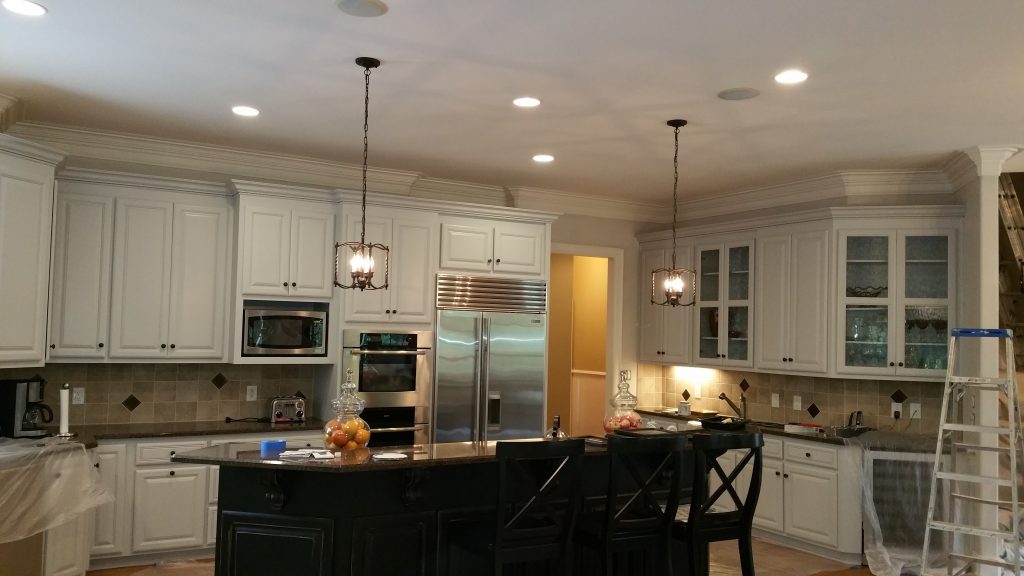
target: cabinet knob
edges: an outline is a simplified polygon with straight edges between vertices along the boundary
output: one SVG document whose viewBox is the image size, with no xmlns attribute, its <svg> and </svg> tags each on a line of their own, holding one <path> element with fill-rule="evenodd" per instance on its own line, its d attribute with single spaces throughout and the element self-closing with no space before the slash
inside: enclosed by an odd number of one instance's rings
<svg viewBox="0 0 1024 576">
<path fill-rule="evenodd" d="M 174 349 L 175 347 L 176 349 L 176 345 L 172 343 L 170 346 L 170 348 Z"/>
<path fill-rule="evenodd" d="M 487 263 L 490 264 L 493 262 L 493 259 L 487 259 Z"/>
<path fill-rule="evenodd" d="M 50 344 L 50 349 L 55 349 L 55 344 Z"/>
<path fill-rule="evenodd" d="M 502 259 L 498 258 L 495 263 L 498 264 L 500 264 L 501 260 Z"/>
<path fill-rule="evenodd" d="M 812 457 L 811 456 L 811 453 L 807 452 L 806 454 L 805 452 L 805 456 L 808 458 Z"/>
<path fill-rule="evenodd" d="M 777 471 L 775 471 L 775 475 L 777 476 L 781 476 L 781 472 Z"/>
<path fill-rule="evenodd" d="M 171 457 L 172 457 L 176 455 L 176 451 L 173 450 L 169 453 Z"/>
<path fill-rule="evenodd" d="M 390 309 L 386 309 L 385 312 L 385 314 L 390 314 L 391 312 L 391 310 Z"/>
<path fill-rule="evenodd" d="M 173 470 L 169 472 L 170 477 L 171 476 L 175 476 L 175 470 L 174 472 Z"/>
<path fill-rule="evenodd" d="M 902 362 L 898 362 L 898 367 L 903 367 L 904 365 L 904 363 Z"/>
<path fill-rule="evenodd" d="M 100 342 L 99 344 L 98 342 L 98 348 L 102 349 L 104 347 L 104 343 Z"/>
<path fill-rule="evenodd" d="M 789 362 L 793 362 L 794 361 L 793 358 L 791 358 L 791 357 L 787 359 Z"/>
<path fill-rule="evenodd" d="M 893 362 L 889 362 L 889 366 L 892 367 L 896 364 Z"/>
<path fill-rule="evenodd" d="M 166 344 L 161 344 L 161 349 L 165 349 L 167 347 Z"/>
<path fill-rule="evenodd" d="M 292 282 L 291 285 L 292 287 L 296 287 L 297 284 L 294 282 Z"/>
<path fill-rule="evenodd" d="M 288 284 L 287 282 L 283 282 L 282 286 L 287 288 Z"/>
<path fill-rule="evenodd" d="M 787 474 L 783 474 L 783 478 L 787 478 L 790 476 Z"/>
<path fill-rule="evenodd" d="M 392 312 L 393 314 L 397 314 L 398 312 L 398 310 L 397 309 L 393 309 Z"/>
<path fill-rule="evenodd" d="M 94 467 L 98 469 L 100 468 L 100 463 L 98 462 L 94 464 Z"/>
</svg>

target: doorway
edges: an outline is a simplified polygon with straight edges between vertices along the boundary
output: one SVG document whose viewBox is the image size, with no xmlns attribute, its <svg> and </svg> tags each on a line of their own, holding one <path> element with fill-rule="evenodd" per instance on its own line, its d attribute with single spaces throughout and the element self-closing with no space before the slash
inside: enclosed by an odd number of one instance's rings
<svg viewBox="0 0 1024 576">
<path fill-rule="evenodd" d="M 594 250 L 581 247 L 568 247 L 552 254 L 549 290 L 549 335 L 547 409 L 548 422 L 559 415 L 562 427 L 570 436 L 602 435 L 608 386 L 608 377 L 617 361 L 617 347 L 609 344 L 617 341 L 612 328 L 619 323 L 618 311 L 613 302 L 617 292 L 613 280 L 618 262 L 613 255 L 594 254 Z"/>
</svg>

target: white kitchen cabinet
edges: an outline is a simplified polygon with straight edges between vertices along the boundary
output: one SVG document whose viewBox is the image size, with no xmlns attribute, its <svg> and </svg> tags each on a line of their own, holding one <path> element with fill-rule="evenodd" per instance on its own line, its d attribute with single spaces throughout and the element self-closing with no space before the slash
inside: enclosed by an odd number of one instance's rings
<svg viewBox="0 0 1024 576">
<path fill-rule="evenodd" d="M 828 332 L 827 328 L 829 283 L 829 230 L 821 229 L 806 230 L 787 228 L 759 230 L 756 247 L 754 347 L 755 367 L 761 369 L 826 374 L 828 369 Z"/>
<path fill-rule="evenodd" d="M 651 272 L 656 269 L 671 267 L 672 248 L 653 248 L 644 248 L 641 254 L 641 311 L 640 350 L 641 360 L 660 363 L 690 364 L 692 359 L 692 347 L 691 342 L 693 311 L 691 306 L 661 306 L 651 303 Z M 688 245 L 677 245 L 676 254 L 676 266 L 692 268 L 692 248 Z"/>
<path fill-rule="evenodd" d="M 47 306 L 50 271 L 51 228 L 53 217 L 54 189 L 54 169 L 60 158 L 41 155 L 34 146 L 0 134 L 0 326 L 6 327 L 0 333 L 0 367 L 42 366 L 45 358 Z"/>
<path fill-rule="evenodd" d="M 105 490 L 114 497 L 115 501 L 99 506 L 95 512 L 94 535 L 91 552 L 92 556 L 122 554 L 128 551 L 127 539 L 130 520 L 127 516 L 126 455 L 126 448 L 124 444 L 105 444 L 97 447 L 94 452 L 102 484 Z"/>
<path fill-rule="evenodd" d="M 65 524 L 46 531 L 44 537 L 44 576 L 84 576 L 89 568 L 90 547 L 92 542 L 94 517 L 93 510 L 87 510 Z"/>
<path fill-rule="evenodd" d="M 784 481 L 784 498 L 786 505 L 784 524 L 786 534 L 829 547 L 835 547 L 838 543 L 838 477 L 836 471 L 816 466 L 786 461 L 784 465 L 783 477 Z"/>
<path fill-rule="evenodd" d="M 955 325 L 957 232 L 951 228 L 902 226 L 898 229 L 844 229 L 839 231 L 837 241 L 839 254 L 837 292 L 837 372 L 850 374 L 942 377 L 946 368 L 948 329 Z"/>
<path fill-rule="evenodd" d="M 207 486 L 207 466 L 169 466 L 139 469 L 135 471 L 134 484 L 132 552 L 145 552 L 202 546 L 206 544 Z"/>
<path fill-rule="evenodd" d="M 782 464 L 780 460 L 764 459 L 762 469 L 762 483 L 758 501 L 754 516 L 753 525 L 759 528 L 780 532 L 784 532 L 784 495 L 783 491 L 784 483 L 782 475 Z"/>
<path fill-rule="evenodd" d="M 754 241 L 746 238 L 696 245 L 697 301 L 696 305 L 697 319 L 695 323 L 696 354 L 695 363 L 702 366 L 725 367 L 753 367 L 753 358 L 751 348 L 752 324 L 752 272 Z"/>
<path fill-rule="evenodd" d="M 543 224 L 449 217 L 441 217 L 441 248 L 440 269 L 447 271 L 457 271 L 534 276 L 546 275 L 548 250 L 547 226 Z"/>
<path fill-rule="evenodd" d="M 205 206 L 119 197 L 116 202 L 114 229 L 113 279 L 109 354 L 111 358 L 154 358 L 159 359 L 222 358 L 224 354 L 224 330 L 226 286 L 228 209 L 222 206 Z"/>
<path fill-rule="evenodd" d="M 57 199 L 56 221 L 54 226 L 53 285 L 50 306 L 50 326 L 48 358 L 105 358 L 108 340 L 114 199 L 110 197 L 65 193 L 60 193 Z"/>
<path fill-rule="evenodd" d="M 394 210 L 377 210 L 366 216 L 366 242 L 385 244 L 390 249 L 388 290 L 348 290 L 344 292 L 345 320 L 349 322 L 381 322 L 432 323 L 434 314 L 434 304 L 437 243 L 437 221 L 435 216 Z M 356 209 L 346 212 L 344 237 L 349 241 L 359 241 L 361 228 L 361 214 Z M 383 283 L 384 263 L 379 257 L 375 263 L 375 282 Z"/>
<path fill-rule="evenodd" d="M 218 525 L 217 523 L 218 513 L 218 506 L 214 504 L 215 505 L 209 505 L 207 509 L 206 532 L 206 545 L 211 546 L 216 545 Z"/>
<path fill-rule="evenodd" d="M 239 256 L 241 260 L 242 294 L 249 295 L 297 296 L 303 297 L 330 298 L 333 290 L 334 254 L 334 210 L 330 205 L 317 203 L 244 198 L 240 201 L 241 221 Z"/>
</svg>

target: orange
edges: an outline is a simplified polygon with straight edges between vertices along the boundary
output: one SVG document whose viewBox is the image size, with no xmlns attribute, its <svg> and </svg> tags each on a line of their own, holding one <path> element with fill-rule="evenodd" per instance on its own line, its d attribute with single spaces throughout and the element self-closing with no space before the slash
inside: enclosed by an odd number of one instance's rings
<svg viewBox="0 0 1024 576">
<path fill-rule="evenodd" d="M 346 433 L 350 436 L 354 436 L 357 431 L 362 427 L 359 419 L 350 419 L 344 423 L 343 428 Z"/>
<path fill-rule="evenodd" d="M 370 432 L 365 429 L 359 429 L 356 433 L 353 439 L 355 442 L 361 446 L 365 446 L 368 442 L 370 438 Z"/>
<path fill-rule="evenodd" d="M 355 450 L 359 448 L 359 445 L 354 441 L 350 441 L 344 445 L 343 449 L 346 450 L 350 451 Z"/>
<path fill-rule="evenodd" d="M 330 442 L 338 446 L 343 446 L 347 444 L 350 440 L 351 436 L 344 431 L 339 429 L 332 432 L 330 436 Z"/>
</svg>

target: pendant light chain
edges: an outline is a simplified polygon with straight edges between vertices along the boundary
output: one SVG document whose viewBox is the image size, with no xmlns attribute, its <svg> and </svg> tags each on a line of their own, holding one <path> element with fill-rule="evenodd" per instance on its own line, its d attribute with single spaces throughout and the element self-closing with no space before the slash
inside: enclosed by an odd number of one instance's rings
<svg viewBox="0 0 1024 576">
<path fill-rule="evenodd" d="M 674 130 L 675 148 L 673 161 L 674 169 L 673 194 L 673 209 L 672 232 L 673 243 L 672 246 L 672 255 L 671 266 L 674 271 L 676 269 L 677 219 L 677 207 L 678 171 L 679 137 L 680 127 L 676 126 Z"/>
<path fill-rule="evenodd" d="M 364 69 L 365 86 L 364 107 L 364 126 L 362 180 L 361 221 L 361 232 L 360 243 L 365 245 L 366 211 L 367 177 L 368 165 L 368 120 L 369 98 L 369 88 L 371 71 L 369 67 Z"/>
</svg>

